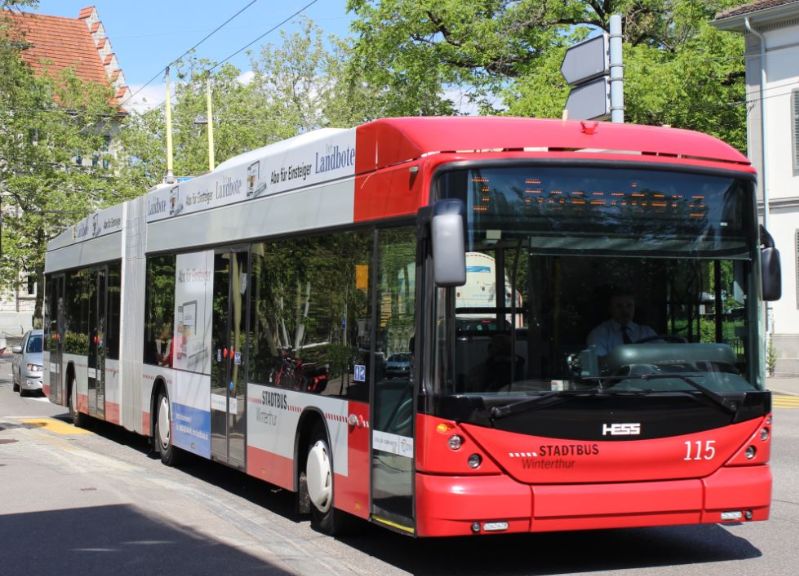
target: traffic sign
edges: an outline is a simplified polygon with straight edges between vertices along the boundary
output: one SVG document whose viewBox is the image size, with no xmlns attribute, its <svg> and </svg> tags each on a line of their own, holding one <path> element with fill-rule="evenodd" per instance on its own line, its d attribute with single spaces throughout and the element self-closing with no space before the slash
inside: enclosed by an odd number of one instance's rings
<svg viewBox="0 0 799 576">
<path fill-rule="evenodd" d="M 608 76 L 602 76 L 591 81 L 572 88 L 565 106 L 569 119 L 581 120 L 594 119 L 607 119 L 610 113 L 610 88 Z"/>
<path fill-rule="evenodd" d="M 568 84 L 575 85 L 608 73 L 609 67 L 608 34 L 603 33 L 573 46 L 566 51 L 561 67 L 561 73 Z"/>
</svg>

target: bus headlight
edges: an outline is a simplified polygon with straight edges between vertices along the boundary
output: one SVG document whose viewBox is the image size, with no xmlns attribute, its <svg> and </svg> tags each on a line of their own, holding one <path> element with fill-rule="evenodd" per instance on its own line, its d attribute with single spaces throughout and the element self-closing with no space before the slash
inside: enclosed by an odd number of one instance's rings
<svg viewBox="0 0 799 576">
<path fill-rule="evenodd" d="M 482 464 L 482 458 L 479 454 L 475 453 L 469 456 L 467 462 L 468 466 L 473 469 L 477 468 Z"/>
<path fill-rule="evenodd" d="M 461 436 L 457 435 L 453 435 L 448 439 L 448 444 L 451 450 L 459 450 L 463 444 L 463 440 Z"/>
<path fill-rule="evenodd" d="M 749 446 L 748 446 L 745 452 L 746 459 L 750 459 L 750 460 L 754 458 L 756 454 L 756 450 L 755 446 L 751 445 Z"/>
</svg>

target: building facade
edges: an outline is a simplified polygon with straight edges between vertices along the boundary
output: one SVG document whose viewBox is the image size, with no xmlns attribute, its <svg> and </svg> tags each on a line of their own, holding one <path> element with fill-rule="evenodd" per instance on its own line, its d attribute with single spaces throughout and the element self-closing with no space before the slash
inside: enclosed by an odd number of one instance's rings
<svg viewBox="0 0 799 576">
<path fill-rule="evenodd" d="M 799 0 L 760 0 L 719 13 L 713 23 L 718 29 L 745 34 L 745 57 L 748 154 L 759 173 L 758 193 L 761 216 L 781 253 L 783 280 L 781 300 L 769 304 L 768 325 L 776 360 L 773 364 L 774 375 L 799 375 L 799 239 Z"/>
</svg>

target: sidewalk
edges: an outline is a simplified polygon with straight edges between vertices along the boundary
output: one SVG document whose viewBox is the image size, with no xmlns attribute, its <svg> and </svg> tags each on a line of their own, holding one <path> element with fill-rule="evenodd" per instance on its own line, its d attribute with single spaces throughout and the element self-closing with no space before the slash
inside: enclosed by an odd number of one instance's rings
<svg viewBox="0 0 799 576">
<path fill-rule="evenodd" d="M 766 379 L 767 388 L 773 392 L 779 394 L 799 396 L 799 377 L 775 377 L 773 376 Z"/>
</svg>

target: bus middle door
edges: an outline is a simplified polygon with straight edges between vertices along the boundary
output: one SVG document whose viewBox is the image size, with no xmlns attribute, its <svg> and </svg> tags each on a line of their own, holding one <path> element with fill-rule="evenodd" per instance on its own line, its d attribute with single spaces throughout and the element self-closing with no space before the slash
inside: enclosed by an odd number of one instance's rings
<svg viewBox="0 0 799 576">
<path fill-rule="evenodd" d="M 248 252 L 243 249 L 232 251 L 218 251 L 214 257 L 211 380 L 211 457 L 236 468 L 245 469 L 245 442 L 246 386 L 244 369 L 246 306 Z"/>
<path fill-rule="evenodd" d="M 105 346 L 107 318 L 106 301 L 107 273 L 105 267 L 91 271 L 89 279 L 89 329 L 88 380 L 88 390 L 89 412 L 91 416 L 103 419 L 105 414 L 105 362 L 106 350 Z"/>
</svg>

